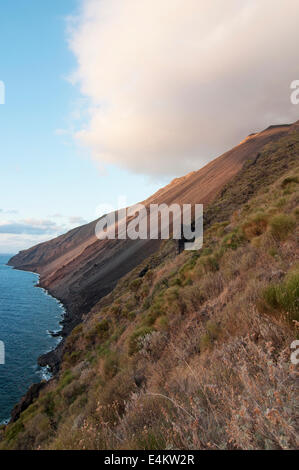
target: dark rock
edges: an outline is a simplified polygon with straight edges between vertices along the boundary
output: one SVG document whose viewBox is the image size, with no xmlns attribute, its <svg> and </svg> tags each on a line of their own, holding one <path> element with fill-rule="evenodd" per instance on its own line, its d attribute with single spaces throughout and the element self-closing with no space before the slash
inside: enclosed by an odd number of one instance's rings
<svg viewBox="0 0 299 470">
<path fill-rule="evenodd" d="M 148 264 L 143 270 L 142 268 L 142 270 L 139 274 L 139 278 L 140 278 L 144 277 L 147 272 L 148 272 L 149 268 Z"/>
<path fill-rule="evenodd" d="M 56 332 L 52 331 L 49 331 L 49 333 L 52 337 L 56 338 L 54 337 L 60 337 L 61 335 L 61 331 Z"/>
<path fill-rule="evenodd" d="M 46 382 L 42 382 L 40 383 L 31 385 L 31 386 L 27 392 L 22 398 L 18 404 L 14 407 L 11 413 L 11 422 L 13 422 L 17 421 L 23 411 L 25 411 L 33 402 L 38 396 L 40 392 L 40 391 L 46 384 Z"/>
<path fill-rule="evenodd" d="M 64 342 L 62 341 L 57 347 L 56 349 L 45 354 L 40 356 L 38 359 L 38 364 L 40 367 L 44 367 L 48 366 L 53 374 L 56 374 L 59 370 L 60 363 L 63 355 L 64 346 Z"/>
<path fill-rule="evenodd" d="M 145 375 L 141 373 L 136 373 L 134 376 L 134 381 L 137 387 L 140 388 L 146 385 L 146 380 L 147 382 Z"/>
</svg>

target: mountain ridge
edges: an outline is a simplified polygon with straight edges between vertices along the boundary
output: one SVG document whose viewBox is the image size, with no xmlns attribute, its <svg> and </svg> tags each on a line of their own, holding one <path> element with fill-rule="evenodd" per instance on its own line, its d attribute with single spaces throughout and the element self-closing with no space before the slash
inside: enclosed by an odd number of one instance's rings
<svg viewBox="0 0 299 470">
<path fill-rule="evenodd" d="M 156 252 L 160 245 L 160 240 L 109 240 L 99 241 L 94 234 L 97 220 L 74 229 L 52 240 L 43 243 L 21 252 L 9 260 L 9 265 L 19 269 L 33 271 L 40 274 L 40 286 L 46 289 L 65 305 L 67 312 L 63 325 L 63 334 L 67 335 L 71 330 L 99 299 L 111 291 L 119 279 L 147 257 Z M 152 203 L 180 204 L 189 203 L 193 204 L 200 203 L 206 206 L 214 200 L 221 189 L 228 181 L 240 171 L 245 161 L 254 156 L 269 142 L 276 140 L 288 133 L 293 125 L 270 126 L 270 127 L 246 139 L 231 150 L 218 157 L 200 169 L 173 181 L 142 202 L 147 207 Z"/>
</svg>

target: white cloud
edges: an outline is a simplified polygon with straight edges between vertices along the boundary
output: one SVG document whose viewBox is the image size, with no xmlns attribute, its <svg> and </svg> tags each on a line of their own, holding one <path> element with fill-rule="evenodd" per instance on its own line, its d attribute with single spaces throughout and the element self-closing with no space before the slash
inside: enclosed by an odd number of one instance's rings
<svg viewBox="0 0 299 470">
<path fill-rule="evenodd" d="M 54 222 L 48 219 L 40 219 L 26 218 L 28 219 L 12 220 L 8 220 L 0 219 L 0 253 L 15 253 L 21 250 L 26 249 L 37 244 L 48 240 L 65 232 L 70 227 L 65 225 L 58 225 Z"/>
<path fill-rule="evenodd" d="M 48 240 L 51 238 L 49 235 L 42 235 L 20 234 L 2 234 L 0 231 L 0 253 L 8 253 L 13 254 L 25 249 L 29 248 L 33 246 Z"/>
<path fill-rule="evenodd" d="M 37 244 L 51 239 L 66 232 L 74 227 L 88 223 L 85 219 L 79 216 L 66 217 L 60 214 L 56 214 L 51 217 L 59 219 L 59 224 L 50 219 L 42 219 L 28 218 L 16 220 L 0 218 L 0 253 L 14 253 L 20 250 L 26 249 Z"/>
<path fill-rule="evenodd" d="M 60 227 L 54 222 L 50 220 L 28 219 L 24 220 L 15 221 L 7 220 L 8 221 L 2 220 L 0 222 L 0 234 L 14 234 L 16 235 L 21 234 L 35 235 L 58 234 L 65 227 Z"/>
<path fill-rule="evenodd" d="M 89 118 L 85 127 L 77 132 L 77 138 L 91 149 L 93 157 L 102 163 L 119 165 L 135 172 L 151 174 L 180 174 L 199 167 L 245 137 L 248 133 L 263 129 L 270 124 L 298 120 L 299 108 L 290 103 L 290 82 L 299 77 L 298 56 L 299 33 L 298 22 L 298 0 L 215 0 L 211 3 L 204 0 L 83 0 L 81 14 L 70 23 L 70 46 L 77 59 L 78 67 L 71 79 L 79 84 L 83 95 L 90 97 Z"/>
</svg>

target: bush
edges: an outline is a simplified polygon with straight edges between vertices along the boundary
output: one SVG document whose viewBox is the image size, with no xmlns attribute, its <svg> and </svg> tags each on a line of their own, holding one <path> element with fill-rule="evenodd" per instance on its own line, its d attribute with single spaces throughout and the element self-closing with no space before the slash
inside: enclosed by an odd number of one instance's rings
<svg viewBox="0 0 299 470">
<path fill-rule="evenodd" d="M 176 287 L 171 287 L 166 291 L 165 296 L 165 297 L 168 303 L 170 304 L 175 301 L 179 299 L 180 295 L 179 289 Z"/>
<path fill-rule="evenodd" d="M 209 320 L 206 325 L 206 327 L 207 333 L 202 335 L 200 339 L 200 351 L 203 351 L 208 349 L 212 347 L 214 342 L 218 337 L 221 331 L 221 329 L 219 325 L 215 322 L 211 320 Z"/>
<path fill-rule="evenodd" d="M 143 281 L 142 278 L 140 278 L 133 280 L 130 284 L 130 290 L 133 292 L 137 292 L 141 285 Z"/>
<path fill-rule="evenodd" d="M 239 233 L 237 230 L 231 233 L 230 233 L 223 238 L 223 241 L 222 246 L 225 250 L 230 249 L 236 250 L 236 249 L 244 243 L 244 235 Z"/>
<path fill-rule="evenodd" d="M 6 433 L 5 432 L 5 437 L 10 441 L 15 439 L 20 432 L 24 431 L 24 427 L 22 423 L 23 422 L 18 421 L 17 422 L 8 427 Z"/>
<path fill-rule="evenodd" d="M 148 326 L 150 326 L 154 324 L 158 317 L 162 314 L 161 310 L 157 309 L 151 309 L 150 311 L 146 313 L 144 318 L 143 321 L 143 325 Z"/>
<path fill-rule="evenodd" d="M 109 337 L 111 323 L 107 319 L 103 319 L 103 320 L 96 324 L 87 332 L 86 336 L 87 340 L 93 342 L 97 339 L 102 340 L 107 339 L 108 335 Z"/>
<path fill-rule="evenodd" d="M 283 311 L 288 314 L 288 319 L 291 323 L 294 320 L 299 321 L 299 269 L 288 275 L 282 283 L 278 284 L 271 284 L 266 288 L 262 292 L 262 299 L 261 306 L 263 310 L 269 313 L 273 311 Z"/>
<path fill-rule="evenodd" d="M 178 287 L 182 286 L 182 282 L 181 278 L 177 277 L 176 277 L 172 279 L 169 284 L 171 285 L 169 286 L 180 286 Z"/>
<path fill-rule="evenodd" d="M 81 324 L 77 325 L 72 331 L 72 335 L 77 335 L 81 333 L 83 329 L 83 325 Z"/>
<path fill-rule="evenodd" d="M 144 336 L 153 332 L 155 328 L 145 326 L 145 327 L 138 328 L 138 329 L 134 331 L 132 335 L 130 336 L 128 346 L 128 352 L 130 356 L 134 354 L 139 351 L 140 347 L 140 342 Z"/>
<path fill-rule="evenodd" d="M 256 215 L 243 225 L 242 229 L 244 234 L 246 238 L 250 240 L 261 235 L 266 231 L 268 223 L 266 215 L 261 213 Z"/>
<path fill-rule="evenodd" d="M 284 188 L 290 184 L 293 183 L 298 184 L 299 182 L 299 181 L 298 177 L 288 177 L 284 179 L 281 184 L 281 187 Z"/>
<path fill-rule="evenodd" d="M 158 328 L 163 330 L 167 330 L 169 323 L 168 319 L 166 315 L 162 315 L 162 316 L 158 318 L 155 324 Z"/>
<path fill-rule="evenodd" d="M 219 265 L 217 260 L 215 256 L 211 255 L 207 256 L 201 256 L 199 260 L 199 262 L 204 268 L 205 272 L 215 272 L 219 269 Z"/>
<path fill-rule="evenodd" d="M 110 379 L 114 377 L 118 371 L 119 365 L 119 359 L 117 353 L 110 351 L 109 352 L 109 353 L 105 359 L 104 362 L 103 368 L 105 376 L 106 379 Z"/>
<path fill-rule="evenodd" d="M 289 275 L 288 275 L 280 290 L 279 291 L 278 300 L 284 309 L 284 310 L 288 312 L 291 320 L 295 320 L 299 321 L 299 269 Z"/>
<path fill-rule="evenodd" d="M 275 310 L 279 309 L 280 306 L 278 300 L 278 296 L 277 294 L 278 290 L 276 285 L 270 285 L 262 291 L 262 300 L 265 302 L 266 306 L 270 307 L 270 309 L 274 309 Z"/>
<path fill-rule="evenodd" d="M 207 333 L 205 334 L 203 334 L 200 338 L 199 344 L 199 348 L 200 352 L 204 351 L 208 349 L 212 346 L 212 341 L 209 334 Z"/>
<path fill-rule="evenodd" d="M 295 227 L 296 223 L 293 217 L 288 215 L 282 214 L 281 214 L 274 216 L 270 221 L 270 231 L 272 235 L 276 241 L 282 241 L 286 239 L 288 235 L 292 232 Z"/>
<path fill-rule="evenodd" d="M 85 385 L 75 380 L 64 388 L 62 392 L 62 395 L 65 401 L 68 405 L 72 404 L 77 398 L 79 396 L 85 391 Z"/>
<path fill-rule="evenodd" d="M 57 390 L 60 391 L 65 387 L 71 383 L 73 381 L 74 377 L 71 371 L 72 370 L 66 370 L 63 374 L 59 382 L 59 384 Z"/>
<path fill-rule="evenodd" d="M 285 197 L 283 197 L 279 199 L 275 205 L 276 207 L 280 209 L 281 208 L 285 206 L 287 202 L 287 198 Z"/>
<path fill-rule="evenodd" d="M 44 411 L 47 416 L 51 418 L 55 417 L 54 416 L 55 405 L 53 393 L 52 392 L 48 392 L 42 399 L 41 401 L 44 407 Z"/>
<path fill-rule="evenodd" d="M 110 311 L 110 312 L 113 316 L 117 316 L 121 314 L 121 313 L 125 313 L 126 311 L 125 306 L 123 310 L 121 306 L 122 305 L 115 304 L 111 306 Z"/>
</svg>

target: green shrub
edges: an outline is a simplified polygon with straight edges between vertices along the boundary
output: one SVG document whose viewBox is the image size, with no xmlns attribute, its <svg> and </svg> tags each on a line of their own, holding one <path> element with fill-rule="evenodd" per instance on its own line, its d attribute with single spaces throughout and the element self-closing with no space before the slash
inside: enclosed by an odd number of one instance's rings
<svg viewBox="0 0 299 470">
<path fill-rule="evenodd" d="M 212 249 L 210 248 L 202 248 L 201 252 L 201 256 L 206 256 L 212 254 Z"/>
<path fill-rule="evenodd" d="M 289 274 L 286 278 L 279 291 L 278 300 L 284 309 L 284 310 L 288 312 L 291 320 L 295 320 L 299 321 L 299 269 L 294 272 Z"/>
<path fill-rule="evenodd" d="M 209 334 L 207 333 L 205 334 L 203 334 L 200 338 L 199 344 L 199 348 L 201 352 L 206 350 L 210 348 L 212 345 L 212 341 Z"/>
<path fill-rule="evenodd" d="M 187 286 L 191 286 L 193 283 L 192 279 L 189 277 L 185 277 L 187 278 L 183 281 L 182 285 L 183 283 L 183 287 Z"/>
<path fill-rule="evenodd" d="M 78 350 L 77 351 L 73 351 L 69 356 L 69 362 L 73 365 L 77 363 L 81 356 L 82 352 L 83 351 Z"/>
<path fill-rule="evenodd" d="M 149 295 L 150 289 L 148 285 L 144 285 L 140 291 L 140 295 L 141 299 L 144 299 Z"/>
<path fill-rule="evenodd" d="M 173 287 L 175 286 L 168 288 L 165 294 L 165 297 L 168 302 L 171 303 L 179 299 L 180 295 L 180 293 L 178 287 Z"/>
<path fill-rule="evenodd" d="M 167 441 L 164 436 L 160 429 L 148 430 L 146 428 L 146 432 L 141 433 L 135 437 L 136 442 L 135 443 L 138 449 L 149 450 L 157 450 L 164 449 L 167 444 Z"/>
<path fill-rule="evenodd" d="M 57 390 L 59 391 L 61 390 L 73 381 L 74 377 L 71 371 L 72 370 L 66 370 L 63 374 L 59 382 L 59 384 Z"/>
<path fill-rule="evenodd" d="M 274 258 L 278 256 L 278 254 L 279 254 L 277 249 L 273 247 L 271 247 L 268 252 L 270 256 L 274 257 Z"/>
<path fill-rule="evenodd" d="M 107 319 L 103 319 L 103 320 L 98 323 L 97 323 L 86 333 L 86 337 L 88 341 L 95 341 L 96 339 L 101 340 L 106 340 L 110 333 L 111 321 L 110 323 Z"/>
<path fill-rule="evenodd" d="M 74 381 L 71 383 L 63 389 L 62 394 L 63 398 L 67 405 L 70 405 L 75 402 L 76 399 L 81 395 L 82 395 L 86 388 L 86 385 L 81 383 L 78 381 Z"/>
<path fill-rule="evenodd" d="M 142 278 L 138 278 L 134 280 L 130 283 L 130 290 L 133 292 L 137 292 L 141 285 L 143 281 Z"/>
<path fill-rule="evenodd" d="M 279 199 L 275 205 L 277 208 L 281 208 L 285 206 L 287 202 L 287 198 L 285 197 L 283 197 Z"/>
<path fill-rule="evenodd" d="M 83 328 L 83 325 L 81 324 L 77 325 L 72 331 L 72 335 L 77 335 L 82 332 Z"/>
<path fill-rule="evenodd" d="M 168 319 L 166 315 L 162 315 L 162 316 L 158 318 L 156 323 L 155 324 L 157 327 L 163 330 L 166 330 L 168 328 L 169 324 L 169 323 Z"/>
<path fill-rule="evenodd" d="M 144 326 L 139 328 L 133 332 L 129 339 L 128 348 L 128 352 L 130 356 L 134 354 L 139 351 L 140 347 L 140 342 L 142 338 L 151 333 L 154 331 L 154 328 L 148 326 Z"/>
<path fill-rule="evenodd" d="M 287 313 L 289 322 L 293 322 L 293 320 L 299 321 L 299 270 L 297 269 L 286 277 L 284 281 L 278 284 L 271 284 L 262 291 L 260 307 L 268 313 L 275 311 L 283 312 Z"/>
<path fill-rule="evenodd" d="M 24 431 L 24 427 L 23 423 L 19 420 L 17 422 L 9 426 L 6 431 L 5 436 L 8 441 L 14 440 L 20 432 Z"/>
<path fill-rule="evenodd" d="M 40 411 L 37 403 L 36 402 L 32 404 L 22 413 L 22 420 L 25 425 L 26 421 L 32 419 L 32 417 L 36 415 L 38 411 Z"/>
<path fill-rule="evenodd" d="M 106 379 L 110 379 L 114 377 L 118 371 L 119 365 L 119 359 L 117 353 L 112 351 L 109 351 L 109 352 L 106 358 L 105 357 L 103 368 L 105 376 Z"/>
<path fill-rule="evenodd" d="M 122 309 L 121 305 L 115 304 L 113 305 L 112 305 L 110 309 L 110 313 L 114 316 L 118 316 L 120 313 L 124 313 L 122 311 Z M 125 309 L 125 308 L 123 309 L 124 311 Z"/>
<path fill-rule="evenodd" d="M 143 325 L 148 326 L 149 326 L 153 325 L 158 317 L 162 314 L 162 310 L 159 308 L 154 308 L 156 307 L 152 308 L 145 314 L 143 321 Z"/>
<path fill-rule="evenodd" d="M 285 240 L 290 233 L 294 230 L 296 223 L 293 217 L 285 214 L 279 214 L 275 216 L 270 220 L 270 231 L 272 235 L 276 241 L 281 241 Z"/>
<path fill-rule="evenodd" d="M 298 184 L 299 182 L 299 181 L 298 177 L 288 177 L 284 179 L 281 184 L 281 187 L 284 188 L 287 186 L 292 183 Z"/>
<path fill-rule="evenodd" d="M 182 280 L 178 277 L 173 278 L 170 282 L 170 286 L 182 286 Z"/>
<path fill-rule="evenodd" d="M 143 303 L 142 308 L 144 310 L 146 310 L 150 308 L 151 302 L 150 298 L 148 296 Z"/>
<path fill-rule="evenodd" d="M 278 295 L 278 289 L 277 285 L 272 284 L 263 290 L 262 294 L 262 298 L 266 305 L 267 306 L 275 310 L 279 309 L 280 305 L 279 306 Z"/>
<path fill-rule="evenodd" d="M 129 320 L 133 320 L 135 319 L 137 314 L 136 311 L 132 310 L 134 311 L 130 311 L 127 316 L 127 317 Z"/>
<path fill-rule="evenodd" d="M 48 392 L 42 399 L 41 401 L 44 407 L 44 411 L 47 416 L 51 418 L 54 416 L 55 404 L 53 394 L 52 392 Z"/>
<path fill-rule="evenodd" d="M 211 255 L 207 255 L 209 256 L 201 256 L 199 260 L 200 266 L 201 264 L 204 268 L 205 272 L 217 272 L 215 271 L 219 270 L 219 265 L 217 260 L 215 256 Z"/>
<path fill-rule="evenodd" d="M 236 249 L 244 243 L 245 239 L 243 234 L 242 234 L 238 232 L 240 231 L 236 230 L 234 232 L 230 233 L 224 237 L 222 242 L 222 246 L 225 250 L 230 249 L 236 250 Z"/>
</svg>

